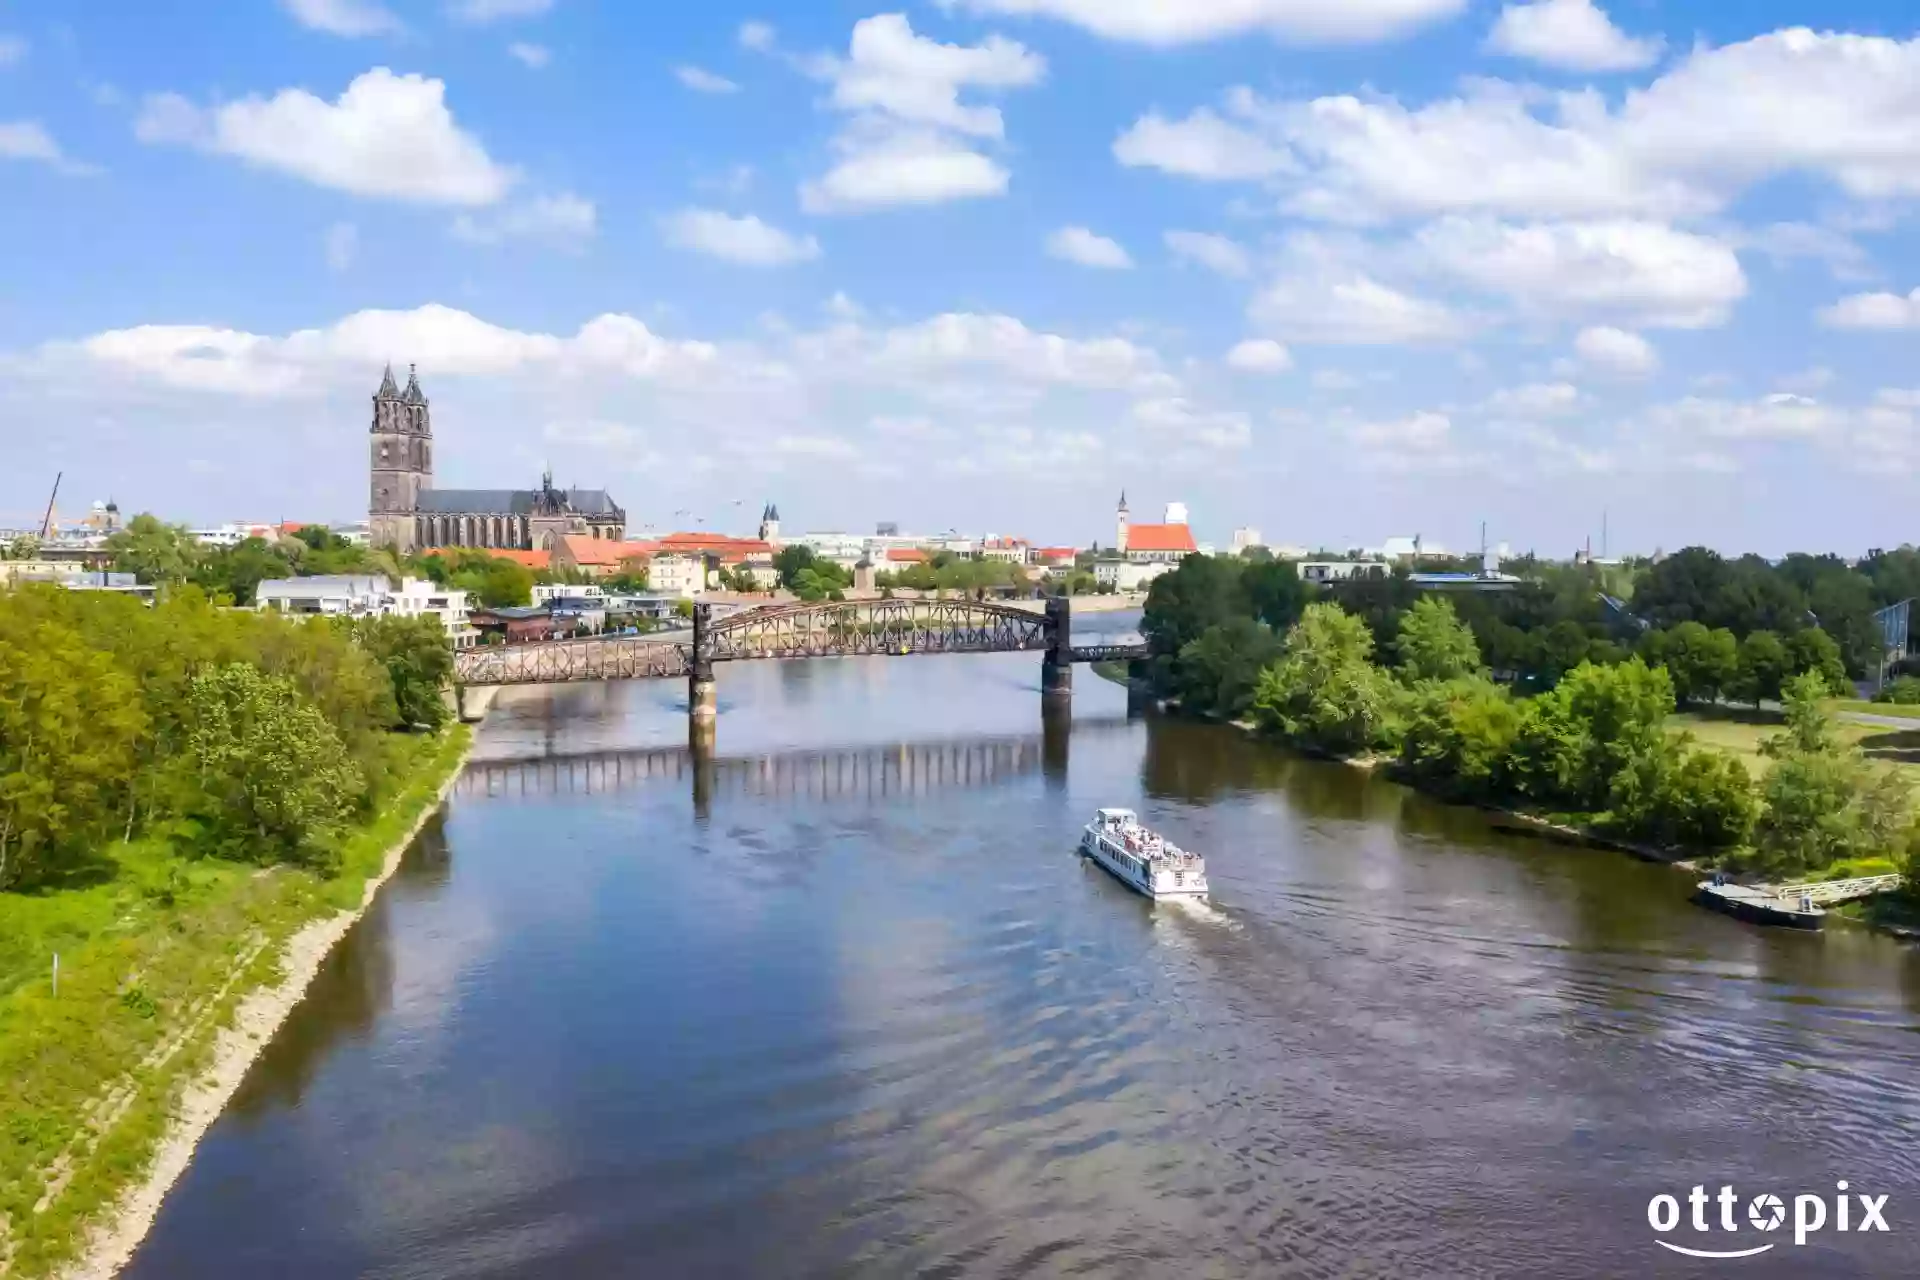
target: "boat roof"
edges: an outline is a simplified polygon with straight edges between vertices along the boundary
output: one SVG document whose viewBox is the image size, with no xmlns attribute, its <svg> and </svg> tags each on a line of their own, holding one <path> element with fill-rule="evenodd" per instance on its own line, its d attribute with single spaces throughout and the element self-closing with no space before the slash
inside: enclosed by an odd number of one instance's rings
<svg viewBox="0 0 1920 1280">
<path fill-rule="evenodd" d="M 1122 818 L 1133 818 L 1137 816 L 1134 810 L 1126 808 L 1108 807 L 1099 809 L 1097 813 L 1100 819 Z"/>
</svg>

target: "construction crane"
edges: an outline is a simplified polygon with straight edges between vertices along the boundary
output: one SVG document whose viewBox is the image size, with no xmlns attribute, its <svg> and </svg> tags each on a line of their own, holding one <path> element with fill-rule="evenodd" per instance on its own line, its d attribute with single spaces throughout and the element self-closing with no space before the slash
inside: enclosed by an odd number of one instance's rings
<svg viewBox="0 0 1920 1280">
<path fill-rule="evenodd" d="M 55 503 L 63 475 L 62 471 L 57 473 L 53 487 L 39 531 L 40 538 L 45 539 L 49 534 L 52 523 Z"/>
</svg>

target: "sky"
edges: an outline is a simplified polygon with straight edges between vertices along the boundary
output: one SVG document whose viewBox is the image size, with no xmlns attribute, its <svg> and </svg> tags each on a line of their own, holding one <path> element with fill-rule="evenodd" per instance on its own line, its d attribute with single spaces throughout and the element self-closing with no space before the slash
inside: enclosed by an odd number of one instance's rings
<svg viewBox="0 0 1920 1280">
<path fill-rule="evenodd" d="M 36 523 L 56 471 L 68 516 L 100 498 L 181 521 L 364 519 L 370 398 L 385 362 L 416 365 L 432 404 L 442 487 L 527 487 L 550 465 L 558 482 L 609 488 L 633 530 L 747 529 L 770 501 L 789 530 L 999 532 L 1051 543 L 1109 541 L 1121 489 L 1141 521 L 1182 500 L 1203 541 L 1251 524 L 1270 542 L 1345 547 L 1407 534 L 1459 549 L 1490 541 L 1565 556 L 1588 540 L 1616 554 L 1702 543 L 1727 552 L 1862 551 L 1915 539 L 1920 455 L 1919 48 L 1912 7 L 1887 0 L 1535 0 L 881 0 L 712 0 L 695 6 L 582 0 L 169 0 L 114 5 L 0 1 L 0 526 Z"/>
</svg>

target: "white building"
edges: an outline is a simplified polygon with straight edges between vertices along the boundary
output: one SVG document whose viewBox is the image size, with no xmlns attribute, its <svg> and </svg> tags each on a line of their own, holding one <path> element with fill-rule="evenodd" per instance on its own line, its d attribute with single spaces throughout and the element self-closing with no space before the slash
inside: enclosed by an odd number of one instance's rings
<svg viewBox="0 0 1920 1280">
<path fill-rule="evenodd" d="M 1236 554 L 1253 547 L 1264 545 L 1259 529 L 1251 527 L 1242 527 L 1234 530 L 1232 536 L 1232 549 Z"/>
<path fill-rule="evenodd" d="M 676 554 L 660 554 L 652 557 L 648 563 L 648 587 L 651 592 L 682 599 L 701 595 L 706 589 L 707 570 L 704 556 Z"/>
<path fill-rule="evenodd" d="M 596 583 L 579 584 L 537 584 L 532 587 L 531 597 L 534 604 L 547 604 L 557 599 L 584 599 L 599 600 L 607 598 L 605 590 Z"/>
<path fill-rule="evenodd" d="M 1176 501 L 1167 503 L 1164 509 L 1163 524 L 1170 525 L 1185 525 L 1190 522 L 1187 505 L 1183 502 Z"/>
<path fill-rule="evenodd" d="M 1388 578 L 1392 571 L 1389 565 L 1379 560 L 1305 561 L 1298 566 L 1298 575 L 1302 581 L 1313 583 L 1330 583 L 1362 578 Z"/>
<path fill-rule="evenodd" d="M 1161 574 L 1172 571 L 1178 565 L 1169 561 L 1102 560 L 1094 563 L 1093 572 L 1097 583 L 1122 592 L 1130 592 L 1142 589 Z"/>
<path fill-rule="evenodd" d="M 1024 566 L 1031 561 L 1031 545 L 1023 538 L 1003 538 L 990 535 L 981 543 L 979 555 L 982 560 L 1001 562 Z"/>
<path fill-rule="evenodd" d="M 469 648 L 477 643 L 477 632 L 469 621 L 469 593 L 463 590 L 442 587 L 428 580 L 405 578 L 398 589 L 389 589 L 384 596 L 380 611 L 389 616 L 438 618 L 453 648 Z"/>
<path fill-rule="evenodd" d="M 256 589 L 256 609 L 292 615 L 360 618 L 377 616 L 434 617 L 439 621 L 452 647 L 465 648 L 476 644 L 477 634 L 469 622 L 468 592 L 444 588 L 426 580 L 407 578 L 396 589 L 383 577 L 351 575 L 318 575 L 300 578 L 263 580 Z"/>
</svg>

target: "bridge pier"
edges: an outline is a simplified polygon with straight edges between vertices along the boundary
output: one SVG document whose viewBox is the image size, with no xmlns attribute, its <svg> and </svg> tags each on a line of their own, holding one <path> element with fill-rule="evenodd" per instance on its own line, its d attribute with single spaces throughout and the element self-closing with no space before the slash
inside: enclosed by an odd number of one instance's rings
<svg viewBox="0 0 1920 1280">
<path fill-rule="evenodd" d="M 1046 648 L 1041 671 L 1041 687 L 1043 699 L 1069 701 L 1072 695 L 1071 598 L 1064 596 L 1048 597 L 1045 603 Z"/>
<path fill-rule="evenodd" d="M 711 604 L 695 603 L 692 621 L 692 650 L 689 668 L 689 716 L 692 721 L 710 721 L 717 716 L 717 686 L 714 675 L 709 632 L 711 617 Z"/>
</svg>

